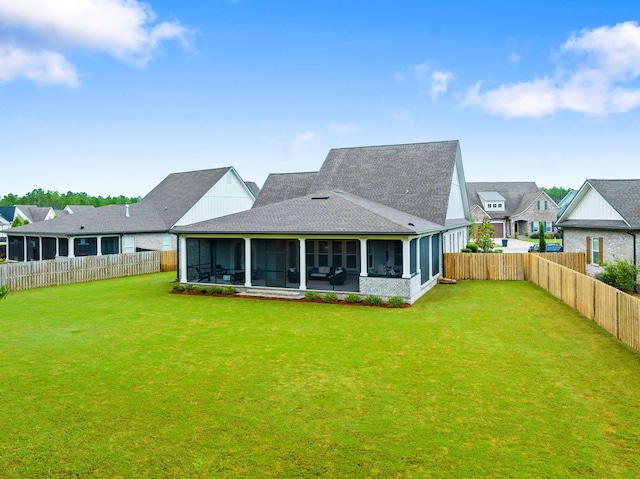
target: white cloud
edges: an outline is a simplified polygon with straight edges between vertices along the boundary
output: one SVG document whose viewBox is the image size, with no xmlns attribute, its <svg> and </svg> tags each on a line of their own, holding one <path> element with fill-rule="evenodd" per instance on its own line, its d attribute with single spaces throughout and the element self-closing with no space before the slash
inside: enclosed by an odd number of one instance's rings
<svg viewBox="0 0 640 479">
<path fill-rule="evenodd" d="M 636 22 L 625 22 L 612 27 L 605 26 L 572 35 L 561 47 L 561 51 L 566 55 L 572 54 L 585 59 L 580 63 L 575 63 L 563 68 L 559 66 L 553 76 L 540 78 L 527 82 L 506 84 L 482 94 L 480 81 L 467 92 L 463 106 L 476 106 L 493 114 L 508 117 L 538 117 L 552 114 L 560 110 L 567 110 L 600 115 L 625 112 L 640 106 L 640 88 L 619 86 L 623 83 L 636 81 L 640 76 L 640 28 Z"/>
<path fill-rule="evenodd" d="M 521 57 L 518 53 L 517 53 L 514 52 L 509 55 L 509 62 L 512 63 L 516 65 L 520 63 Z"/>
<path fill-rule="evenodd" d="M 57 53 L 48 51 L 32 52 L 17 48 L 0 46 L 0 81 L 6 82 L 22 78 L 32 81 L 37 84 L 43 85 L 52 84 L 62 84 L 73 87 L 78 85 L 78 78 L 74 67 L 61 55 Z"/>
<path fill-rule="evenodd" d="M 436 100 L 439 94 L 447 91 L 448 83 L 454 79 L 454 75 L 450 72 L 435 71 L 430 75 L 431 89 L 431 96 L 433 100 Z"/>
<path fill-rule="evenodd" d="M 285 149 L 286 153 L 294 156 L 299 154 L 309 147 L 317 146 L 319 143 L 318 135 L 314 132 L 309 131 L 304 133 L 299 134 L 289 141 Z"/>
<path fill-rule="evenodd" d="M 0 22 L 8 27 L 9 33 L 17 32 L 11 46 L 23 51 L 28 57 L 36 57 L 41 49 L 62 56 L 61 51 L 82 49 L 106 53 L 118 59 L 141 67 L 147 64 L 162 42 L 168 40 L 177 40 L 184 46 L 188 46 L 192 32 L 177 22 L 155 23 L 155 14 L 148 5 L 137 0 L 0 0 Z M 20 45 L 18 41 L 26 38 L 31 47 Z M 39 49 L 32 46 L 38 45 Z"/>
<path fill-rule="evenodd" d="M 432 70 L 432 67 L 427 62 L 420 64 L 411 66 L 410 71 L 422 94 L 428 90 L 433 100 L 436 100 L 439 95 L 447 91 L 449 82 L 455 78 L 452 72 Z M 404 77 L 400 77 L 396 74 L 396 80 L 400 82 L 404 80 Z"/>
<path fill-rule="evenodd" d="M 348 124 L 343 124 L 331 123 L 330 125 L 330 129 L 336 133 L 342 135 L 347 135 L 356 131 L 358 130 L 355 126 Z"/>
</svg>

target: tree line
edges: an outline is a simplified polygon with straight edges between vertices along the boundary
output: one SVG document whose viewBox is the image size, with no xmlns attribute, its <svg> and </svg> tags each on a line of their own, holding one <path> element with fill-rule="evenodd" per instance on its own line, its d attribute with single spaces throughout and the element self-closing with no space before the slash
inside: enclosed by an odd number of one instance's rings
<svg viewBox="0 0 640 479">
<path fill-rule="evenodd" d="M 16 195 L 11 193 L 5 195 L 0 198 L 0 206 L 29 205 L 29 206 L 50 207 L 59 210 L 69 205 L 88 205 L 98 207 L 113 204 L 131 204 L 140 201 L 141 197 L 111 196 L 91 196 L 84 192 L 76 193 L 70 191 L 66 193 L 60 193 L 57 191 L 44 190 L 40 188 L 31 191 L 23 196 Z"/>
<path fill-rule="evenodd" d="M 555 186 L 550 188 L 540 187 L 539 190 L 543 191 L 549 195 L 553 201 L 557 203 L 563 199 L 571 190 L 570 188 L 564 188 Z"/>
</svg>

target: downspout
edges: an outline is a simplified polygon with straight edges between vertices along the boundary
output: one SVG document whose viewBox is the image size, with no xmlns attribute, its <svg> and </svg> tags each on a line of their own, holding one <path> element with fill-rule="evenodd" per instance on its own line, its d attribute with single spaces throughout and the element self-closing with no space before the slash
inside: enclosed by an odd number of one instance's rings
<svg viewBox="0 0 640 479">
<path fill-rule="evenodd" d="M 630 232 L 632 231 L 627 231 L 627 234 L 633 236 L 633 262 L 634 266 L 637 266 L 637 238 L 636 233 Z M 638 286 L 637 283 L 634 287 L 634 292 L 638 293 Z"/>
</svg>

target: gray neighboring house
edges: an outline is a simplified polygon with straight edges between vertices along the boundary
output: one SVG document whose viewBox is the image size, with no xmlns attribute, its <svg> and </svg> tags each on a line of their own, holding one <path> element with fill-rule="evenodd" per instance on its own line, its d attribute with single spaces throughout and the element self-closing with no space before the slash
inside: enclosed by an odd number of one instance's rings
<svg viewBox="0 0 640 479">
<path fill-rule="evenodd" d="M 495 238 L 506 238 L 538 232 L 540 222 L 544 222 L 545 232 L 550 233 L 556 233 L 555 222 L 557 218 L 558 205 L 544 192 L 539 189 L 535 182 L 467 182 L 467 196 L 469 200 L 469 207 L 472 220 L 476 223 L 481 223 L 484 218 L 488 218 L 493 226 Z"/>
<path fill-rule="evenodd" d="M 255 200 L 254 189 L 243 181 L 233 167 L 220 168 L 170 174 L 138 203 L 127 205 L 111 205 L 98 208 L 87 208 L 74 206 L 66 208 L 67 213 L 49 221 L 30 224 L 8 230 L 8 260 L 27 261 L 53 259 L 59 256 L 66 257 L 129 253 L 148 250 L 172 250 L 177 248 L 177 240 L 170 230 L 173 226 L 192 223 L 249 209 Z"/>
<path fill-rule="evenodd" d="M 611 180 L 589 179 L 583 184 L 569 204 L 559 217 L 557 222 L 558 226 L 563 228 L 563 237 L 564 251 L 570 252 L 577 251 L 586 252 L 588 264 L 597 265 L 617 259 L 629 260 L 637 264 L 640 247 L 637 237 L 640 233 L 640 179 L 615 179 Z"/>
<path fill-rule="evenodd" d="M 318 172 L 273 174 L 268 177 L 255 204 L 250 210 L 186 226 L 173 227 L 180 239 L 179 277 L 182 283 L 193 282 L 227 284 L 237 284 L 247 288 L 277 288 L 303 291 L 309 289 L 356 292 L 362 295 L 399 296 L 408 302 L 413 302 L 436 283 L 442 272 L 442 252 L 458 251 L 466 245 L 469 216 L 462 160 L 458 141 L 335 149 L 331 150 Z"/>
</svg>

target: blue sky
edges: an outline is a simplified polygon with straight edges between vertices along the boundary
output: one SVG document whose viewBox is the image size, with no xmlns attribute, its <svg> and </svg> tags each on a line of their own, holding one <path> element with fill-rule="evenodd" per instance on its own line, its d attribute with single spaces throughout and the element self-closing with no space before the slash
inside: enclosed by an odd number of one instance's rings
<svg viewBox="0 0 640 479">
<path fill-rule="evenodd" d="M 196 2 L 117 0 L 0 0 L 0 194 L 23 194 L 36 188 L 104 195 L 144 195 L 169 173 L 233 165 L 244 179 L 262 183 L 269 172 L 316 171 L 332 148 L 460 139 L 467 181 L 535 181 L 540 186 L 578 187 L 588 178 L 640 178 L 640 4 L 637 0 L 601 1 L 348 1 L 204 0 Z"/>
</svg>

